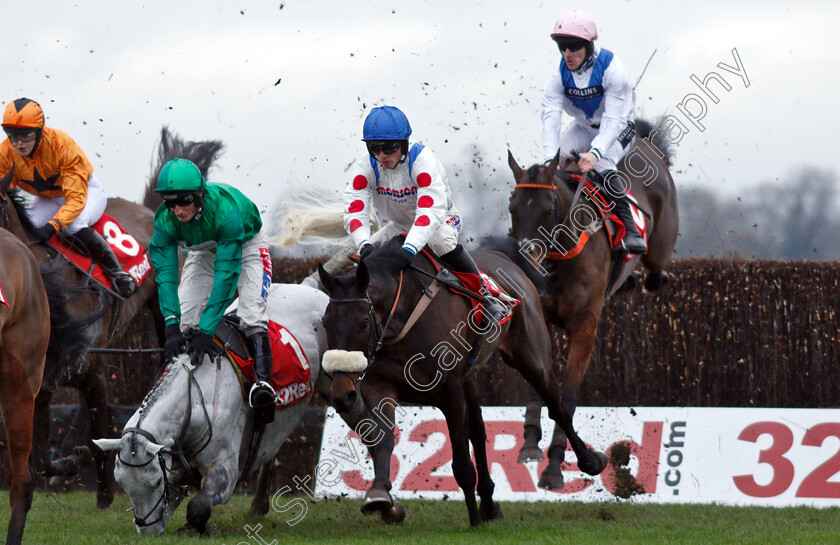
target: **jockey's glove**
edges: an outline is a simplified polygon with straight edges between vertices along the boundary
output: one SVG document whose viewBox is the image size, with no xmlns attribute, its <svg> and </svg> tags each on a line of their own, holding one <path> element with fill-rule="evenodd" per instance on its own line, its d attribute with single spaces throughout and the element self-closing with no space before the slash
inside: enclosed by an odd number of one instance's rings
<svg viewBox="0 0 840 545">
<path fill-rule="evenodd" d="M 403 270 L 409 268 L 414 260 L 415 254 L 403 247 L 397 254 L 397 258 L 399 266 L 399 270 Z"/>
<path fill-rule="evenodd" d="M 57 232 L 56 228 L 52 223 L 47 223 L 42 227 L 33 229 L 32 234 L 34 239 L 40 242 L 46 242 L 50 240 Z"/>
<path fill-rule="evenodd" d="M 373 249 L 373 245 L 369 243 L 365 243 L 359 251 L 360 261 L 365 259 L 372 251 Z"/>
<path fill-rule="evenodd" d="M 192 360 L 192 364 L 196 367 L 202 364 L 205 355 L 209 356 L 212 362 L 221 355 L 222 351 L 221 347 L 214 342 L 212 335 L 201 332 L 193 337 L 190 342 L 189 351 Z"/>
<path fill-rule="evenodd" d="M 164 358 L 167 362 L 168 361 L 187 351 L 187 340 L 181 332 L 179 324 L 172 324 L 165 327 L 165 331 Z"/>
</svg>

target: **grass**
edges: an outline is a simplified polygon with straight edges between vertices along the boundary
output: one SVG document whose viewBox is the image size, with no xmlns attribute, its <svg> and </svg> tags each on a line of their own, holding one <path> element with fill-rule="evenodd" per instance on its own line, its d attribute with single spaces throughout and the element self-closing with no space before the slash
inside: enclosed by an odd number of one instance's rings
<svg viewBox="0 0 840 545">
<path fill-rule="evenodd" d="M 646 505 L 627 503 L 502 503 L 506 520 L 469 529 L 465 505 L 459 501 L 405 501 L 407 519 L 401 526 L 383 525 L 377 516 L 365 517 L 359 511 L 360 501 L 342 500 L 307 501 L 308 513 L 297 525 L 290 526 L 284 522 L 299 511 L 295 509 L 283 513 L 273 510 L 265 517 L 248 515 L 250 497 L 235 496 L 229 504 L 215 509 L 210 522 L 218 532 L 214 537 L 201 537 L 193 532 L 175 532 L 185 521 L 185 504 L 179 507 L 165 534 L 157 537 L 137 535 L 132 522 L 132 514 L 125 511 L 131 505 L 125 494 L 118 494 L 112 507 L 105 511 L 96 510 L 94 494 L 85 492 L 55 494 L 36 492 L 24 535 L 24 543 L 59 545 L 188 544 L 264 545 L 293 543 L 389 545 L 394 544 L 448 544 L 490 545 L 499 543 L 618 544 L 689 544 L 706 545 L 729 544 L 840 544 L 840 508 L 738 508 L 709 505 Z M 5 527 L 9 517 L 8 494 L 4 491 L 0 496 L 0 520 Z M 257 529 L 258 535 L 249 535 L 246 526 Z"/>
</svg>

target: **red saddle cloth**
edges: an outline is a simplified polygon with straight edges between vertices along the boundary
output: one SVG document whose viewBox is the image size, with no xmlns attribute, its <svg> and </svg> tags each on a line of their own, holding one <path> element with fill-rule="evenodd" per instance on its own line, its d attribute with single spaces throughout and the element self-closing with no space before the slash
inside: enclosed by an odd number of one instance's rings
<svg viewBox="0 0 840 545">
<path fill-rule="evenodd" d="M 133 277 L 139 287 L 151 270 L 151 265 L 147 251 L 136 240 L 133 236 L 123 230 L 115 219 L 105 213 L 92 227 L 108 242 L 125 271 Z M 110 279 L 98 264 L 92 264 L 92 259 L 79 253 L 55 235 L 49 242 L 79 268 L 87 272 L 108 290 L 113 291 L 113 287 Z"/>
<path fill-rule="evenodd" d="M 312 394 L 311 375 L 311 370 L 308 360 L 296 338 L 283 326 L 269 320 L 268 331 L 273 359 L 273 368 L 269 383 L 274 389 L 278 397 L 277 410 L 296 404 Z M 245 375 L 252 383 L 255 379 L 253 358 L 243 359 L 231 352 L 227 352 L 239 366 Z"/>
<path fill-rule="evenodd" d="M 509 296 L 496 284 L 494 280 L 482 272 L 481 274 L 488 291 L 502 303 L 508 307 L 508 313 L 500 322 L 500 326 L 510 320 L 514 311 L 522 302 Z M 459 278 L 467 289 L 477 293 L 481 293 L 481 285 L 477 276 L 473 274 L 453 271 L 449 271 Z M 479 301 L 470 297 L 469 299 L 473 309 L 476 309 L 476 320 L 479 324 L 483 316 L 483 307 Z"/>
<path fill-rule="evenodd" d="M 588 194 L 589 200 L 598 207 L 598 212 L 605 220 L 604 224 L 612 250 L 619 247 L 626 233 L 626 227 L 624 223 L 611 207 L 611 203 L 604 197 L 601 190 L 595 186 L 587 178 L 583 191 Z M 638 208 L 638 204 L 632 193 L 628 189 L 628 200 L 636 228 L 647 243 L 647 218 Z M 568 174 L 567 178 L 580 183 L 581 176 L 576 174 Z M 630 261 L 636 254 L 629 254 L 624 257 L 624 261 Z M 588 238 L 581 237 L 584 245 Z"/>
</svg>

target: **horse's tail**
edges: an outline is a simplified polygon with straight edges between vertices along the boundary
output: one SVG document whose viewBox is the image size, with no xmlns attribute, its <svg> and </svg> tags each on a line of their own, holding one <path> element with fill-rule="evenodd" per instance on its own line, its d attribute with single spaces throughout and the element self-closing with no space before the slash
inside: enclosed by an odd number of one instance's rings
<svg viewBox="0 0 840 545">
<path fill-rule="evenodd" d="M 157 163 L 154 167 L 147 183 L 143 201 L 143 205 L 153 210 L 157 209 L 163 201 L 160 195 L 154 192 L 159 174 L 164 164 L 170 160 L 177 158 L 187 159 L 196 164 L 206 179 L 208 171 L 220 154 L 224 146 L 220 140 L 212 140 L 196 142 L 192 141 L 185 142 L 176 134 L 171 133 L 167 127 L 163 126 L 161 130 L 161 138 L 157 150 Z"/>
<path fill-rule="evenodd" d="M 647 140 L 659 151 L 668 166 L 671 167 L 675 151 L 670 142 L 659 128 L 662 124 L 662 117 L 659 121 L 656 126 L 646 119 L 641 118 L 637 118 L 636 121 L 637 136 Z"/>
<path fill-rule="evenodd" d="M 296 244 L 314 244 L 344 240 L 350 237 L 345 230 L 343 221 L 344 205 L 340 200 L 308 191 L 284 200 L 275 215 L 277 222 L 277 233 L 269 239 L 270 244 L 280 247 L 290 247 Z M 379 226 L 375 214 L 371 214 L 371 230 L 375 231 Z"/>
<path fill-rule="evenodd" d="M 539 293 L 544 293 L 547 287 L 547 279 L 534 265 L 526 256 L 521 253 L 518 241 L 510 236 L 489 235 L 481 239 L 479 245 L 479 249 L 496 251 L 505 255 L 509 258 L 522 270 L 537 289 Z"/>
<path fill-rule="evenodd" d="M 73 372 L 84 360 L 93 341 L 93 332 L 95 328 L 89 327 L 102 318 L 107 307 L 102 301 L 98 310 L 91 314 L 79 317 L 72 314 L 67 307 L 72 297 L 83 290 L 81 286 L 68 286 L 65 272 L 68 264 L 60 260 L 40 264 L 40 271 L 48 298 L 50 311 L 50 337 L 47 350 L 47 357 L 42 384 L 45 389 L 51 390 L 57 387 L 61 378 Z"/>
</svg>

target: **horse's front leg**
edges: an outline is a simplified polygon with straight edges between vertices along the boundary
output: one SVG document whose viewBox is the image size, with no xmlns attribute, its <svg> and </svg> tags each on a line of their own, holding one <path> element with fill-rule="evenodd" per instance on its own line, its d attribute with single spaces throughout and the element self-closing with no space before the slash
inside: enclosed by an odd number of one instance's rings
<svg viewBox="0 0 840 545">
<path fill-rule="evenodd" d="M 517 463 L 523 463 L 531 461 L 543 461 L 544 457 L 542 451 L 539 447 L 539 442 L 542 436 L 541 423 L 541 409 L 543 405 L 542 399 L 530 385 L 526 385 L 529 395 L 526 405 L 525 418 L 523 433 L 524 443 L 520 450 L 517 459 Z"/>
<path fill-rule="evenodd" d="M 469 449 L 469 420 L 467 403 L 465 394 L 461 384 L 451 380 L 445 392 L 439 397 L 442 401 L 439 407 L 445 416 L 452 447 L 452 467 L 454 476 L 459 486 L 463 491 L 469 515 L 470 526 L 478 526 L 482 521 L 477 505 L 475 492 L 477 479 L 475 467 L 471 461 Z"/>
<path fill-rule="evenodd" d="M 90 432 L 89 437 L 94 438 L 109 437 L 107 421 L 108 417 L 107 388 L 105 381 L 96 365 L 89 365 L 86 372 L 78 376 L 72 381 L 73 385 L 81 391 L 89 412 Z M 115 453 L 111 452 L 106 453 L 98 448 L 88 448 L 96 464 L 98 488 L 97 497 L 97 507 L 102 510 L 109 507 L 113 501 Z"/>
<path fill-rule="evenodd" d="M 364 498 L 361 509 L 364 514 L 371 514 L 379 511 L 384 520 L 395 502 L 390 493 L 392 486 L 390 477 L 391 459 L 395 443 L 395 436 L 394 431 L 395 421 L 396 393 L 386 385 L 372 382 L 364 385 L 363 394 L 369 417 L 359 422 L 355 430 L 360 436 L 370 452 L 374 463 L 374 479 Z"/>
<path fill-rule="evenodd" d="M 212 513 L 212 509 L 216 505 L 226 503 L 230 500 L 236 484 L 237 476 L 237 467 L 221 463 L 210 468 L 202 482 L 200 491 L 189 502 L 187 506 L 187 522 L 201 534 L 212 533 L 212 529 L 207 523 Z M 227 457 L 231 459 L 236 457 Z"/>
</svg>

